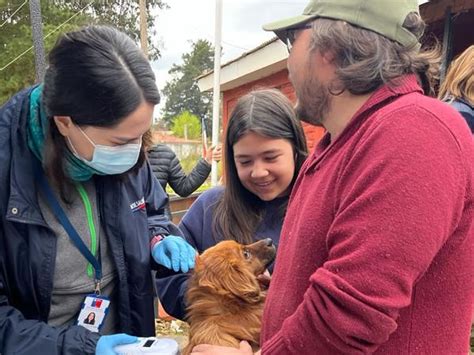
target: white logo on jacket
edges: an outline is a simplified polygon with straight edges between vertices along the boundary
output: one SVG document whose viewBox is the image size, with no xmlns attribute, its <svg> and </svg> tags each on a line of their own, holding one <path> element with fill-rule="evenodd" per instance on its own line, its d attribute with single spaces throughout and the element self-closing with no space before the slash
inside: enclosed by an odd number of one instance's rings
<svg viewBox="0 0 474 355">
<path fill-rule="evenodd" d="M 131 204 L 130 203 L 130 207 L 133 213 L 137 211 L 145 208 L 145 201 L 143 196 L 141 199 L 136 201 Z"/>
</svg>

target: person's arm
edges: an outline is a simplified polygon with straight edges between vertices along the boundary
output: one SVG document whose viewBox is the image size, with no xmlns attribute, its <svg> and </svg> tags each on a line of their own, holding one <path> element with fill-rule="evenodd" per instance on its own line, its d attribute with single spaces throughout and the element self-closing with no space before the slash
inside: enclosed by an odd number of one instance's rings
<svg viewBox="0 0 474 355">
<path fill-rule="evenodd" d="M 19 309 L 14 307 L 9 300 L 10 294 L 5 275 L 7 266 L 5 262 L 6 250 L 0 246 L 0 354 L 53 354 L 95 354 L 96 344 L 100 335 L 94 334 L 82 327 L 73 326 L 62 329 L 57 329 L 41 321 L 30 319 L 26 319 Z M 9 148 L 11 142 L 9 138 L 10 122 L 22 107 L 26 110 L 28 103 L 27 97 L 33 88 L 29 88 L 16 95 L 8 102 L 0 107 L 0 135 L 2 139 L 0 146 L 0 161 L 10 164 L 11 155 Z M 3 200 L 5 190 L 9 187 L 9 181 L 2 170 L 0 176 L 2 183 L 0 194 Z M 6 238 L 3 215 L 0 219 L 0 242 Z"/>
<path fill-rule="evenodd" d="M 411 111 L 391 119 L 380 117 L 380 124 L 366 137 L 364 142 L 348 159 L 347 165 L 338 175 L 340 201 L 335 201 L 335 217 L 327 237 L 328 258 L 326 262 L 312 274 L 302 302 L 295 312 L 284 321 L 279 331 L 262 345 L 262 354 L 282 355 L 304 353 L 304 349 L 310 349 L 315 353 L 373 353 L 395 332 L 400 311 L 411 303 L 416 283 L 427 271 L 440 249 L 456 228 L 464 207 L 466 180 L 470 178 L 466 167 L 472 157 L 472 149 L 462 151 L 456 139 L 444 125 L 422 109 L 408 107 Z M 402 129 L 406 127 L 417 127 L 417 129 Z"/>
<path fill-rule="evenodd" d="M 43 322 L 36 320 L 25 319 L 21 312 L 9 304 L 6 292 L 6 287 L 1 271 L 0 274 L 0 354 L 53 354 L 95 354 L 96 350 L 96 345 L 99 338 L 99 334 L 91 332 L 80 326 L 72 326 L 65 328 L 54 328 Z"/>
<path fill-rule="evenodd" d="M 192 193 L 205 182 L 211 171 L 211 164 L 205 158 L 201 158 L 191 172 L 187 176 L 175 154 L 172 160 L 171 160 L 169 172 L 168 182 L 172 189 L 181 197 L 186 197 Z"/>
<path fill-rule="evenodd" d="M 162 155 L 164 154 L 160 152 L 159 147 L 152 147 L 147 153 L 147 158 L 150 164 L 153 173 L 164 190 L 166 189 L 167 179 L 167 175 L 168 167 L 160 163 L 167 157 Z"/>
<path fill-rule="evenodd" d="M 176 273 L 171 270 L 160 268 L 157 273 L 156 288 L 158 297 L 166 312 L 176 318 L 184 320 L 186 315 L 186 311 L 185 296 L 190 273 Z M 201 197 L 194 202 L 181 221 L 179 227 L 188 242 L 199 251 L 202 251 L 202 230 L 204 222 L 204 217 L 205 207 Z"/>
<path fill-rule="evenodd" d="M 146 178 L 145 200 L 150 234 L 150 242 L 154 236 L 161 235 L 169 235 L 182 236 L 181 231 L 168 218 L 165 213 L 165 207 L 168 201 L 168 197 L 155 176 L 154 176 L 151 168 L 149 162 L 146 162 L 144 167 L 143 167 Z"/>
<path fill-rule="evenodd" d="M 190 244 L 185 241 L 180 230 L 170 221 L 165 212 L 165 208 L 168 198 L 165 192 L 152 172 L 149 162 L 147 161 L 141 171 L 144 185 L 145 186 L 144 197 L 146 208 L 149 233 L 150 251 L 152 258 L 151 268 L 156 269 L 160 268 L 160 265 L 170 269 L 172 268 L 177 271 L 181 270 L 185 272 L 194 267 L 195 256 L 196 252 Z"/>
</svg>

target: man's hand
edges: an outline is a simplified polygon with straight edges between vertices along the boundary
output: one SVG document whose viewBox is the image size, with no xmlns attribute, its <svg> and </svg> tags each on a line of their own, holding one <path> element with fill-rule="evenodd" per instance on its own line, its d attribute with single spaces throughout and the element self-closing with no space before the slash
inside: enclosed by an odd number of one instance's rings
<svg viewBox="0 0 474 355">
<path fill-rule="evenodd" d="M 228 347 L 217 346 L 205 344 L 198 345 L 193 348 L 191 355 L 260 355 L 260 351 L 254 354 L 251 347 L 247 341 L 241 341 L 239 349 Z"/>
</svg>

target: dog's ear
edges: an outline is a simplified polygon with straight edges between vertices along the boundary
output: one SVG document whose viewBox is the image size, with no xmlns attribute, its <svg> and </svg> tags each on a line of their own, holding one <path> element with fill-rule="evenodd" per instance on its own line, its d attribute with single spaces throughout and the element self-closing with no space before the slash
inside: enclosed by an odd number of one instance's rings
<svg viewBox="0 0 474 355">
<path fill-rule="evenodd" d="M 256 303 L 260 302 L 262 298 L 261 289 L 255 276 L 240 263 L 240 260 L 230 260 L 225 257 L 214 257 L 208 262 L 201 257 L 196 260 L 196 268 L 197 278 L 199 286 L 208 288 L 221 295 L 227 295 L 231 294 L 243 300 L 248 303 Z"/>
<path fill-rule="evenodd" d="M 207 288 L 212 289 L 220 293 L 219 291 L 222 290 L 223 286 L 221 282 L 223 277 L 229 273 L 230 269 L 230 265 L 224 258 L 220 257 L 211 258 L 207 257 L 200 256 L 196 259 L 195 272 L 196 276 L 199 286 Z"/>
<path fill-rule="evenodd" d="M 225 284 L 225 288 L 229 290 L 233 294 L 247 303 L 257 303 L 261 301 L 263 296 L 262 295 L 261 289 L 255 275 L 242 264 L 240 263 L 234 263 L 232 266 L 233 271 L 230 274 L 228 279 L 223 281 Z"/>
</svg>

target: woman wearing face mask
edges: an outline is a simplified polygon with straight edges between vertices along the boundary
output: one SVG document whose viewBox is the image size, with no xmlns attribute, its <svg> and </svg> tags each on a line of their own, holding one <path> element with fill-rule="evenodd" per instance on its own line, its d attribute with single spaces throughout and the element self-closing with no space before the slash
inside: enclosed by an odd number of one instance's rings
<svg viewBox="0 0 474 355">
<path fill-rule="evenodd" d="M 113 28 L 94 26 L 63 35 L 49 54 L 49 64 L 43 84 L 18 93 L 0 109 L 0 284 L 0 354 L 110 354 L 116 345 L 136 342 L 136 336 L 154 336 L 153 288 L 150 269 L 158 264 L 178 270 L 186 271 L 193 267 L 195 252 L 179 235 L 180 231 L 163 216 L 166 196 L 145 160 L 144 140 L 151 124 L 154 106 L 160 101 L 154 75 L 148 62 L 130 38 Z M 78 317 L 81 310 L 102 315 L 93 324 L 83 328 L 84 316 Z"/>
<path fill-rule="evenodd" d="M 290 192 L 300 168 L 307 155 L 306 141 L 300 124 L 288 99 L 277 90 L 267 89 L 252 92 L 239 99 L 229 119 L 224 145 L 224 165 L 226 180 L 225 187 L 212 188 L 201 195 L 182 219 L 180 227 L 186 238 L 200 253 L 224 239 L 233 239 L 240 243 L 248 244 L 257 240 L 270 237 L 277 247 Z M 172 274 L 163 272 L 157 282 L 157 291 L 163 306 L 168 313 L 180 319 L 185 319 L 186 309 L 184 298 L 187 286 L 188 274 Z"/>
</svg>

